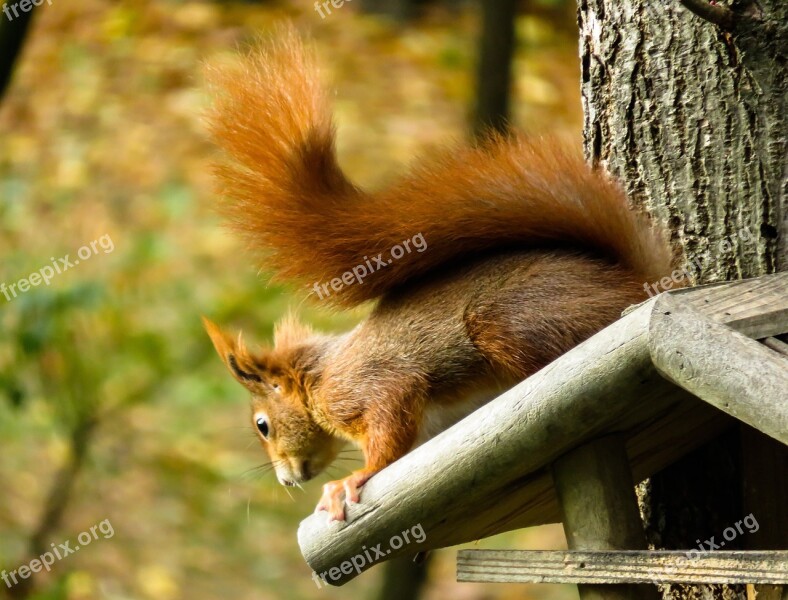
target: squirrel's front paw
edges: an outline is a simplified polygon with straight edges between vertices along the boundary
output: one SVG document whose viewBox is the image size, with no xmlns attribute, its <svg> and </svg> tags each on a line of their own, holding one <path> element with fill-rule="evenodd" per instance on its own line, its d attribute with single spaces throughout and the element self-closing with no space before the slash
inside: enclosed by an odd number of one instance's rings
<svg viewBox="0 0 788 600">
<path fill-rule="evenodd" d="M 327 482 L 323 487 L 323 493 L 319 502 L 316 508 L 316 512 L 323 510 L 328 511 L 329 522 L 336 520 L 341 521 L 345 520 L 343 499 L 344 493 L 343 480 Z"/>
<path fill-rule="evenodd" d="M 324 510 L 328 512 L 329 522 L 334 521 L 345 521 L 345 515 L 343 497 L 350 504 L 359 503 L 359 488 L 372 476 L 373 472 L 365 470 L 355 472 L 349 476 L 343 479 L 326 483 L 323 487 L 323 494 L 316 508 L 316 512 Z"/>
</svg>

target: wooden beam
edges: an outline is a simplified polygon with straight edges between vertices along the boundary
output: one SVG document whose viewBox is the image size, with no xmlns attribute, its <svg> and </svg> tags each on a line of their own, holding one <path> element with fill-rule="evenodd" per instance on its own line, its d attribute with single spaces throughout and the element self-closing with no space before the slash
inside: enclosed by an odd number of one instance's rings
<svg viewBox="0 0 788 600">
<path fill-rule="evenodd" d="M 563 526 L 570 550 L 634 550 L 647 548 L 645 536 L 639 511 L 623 435 L 608 435 L 567 453 L 553 463 L 553 476 L 561 510 Z M 580 600 L 657 600 L 656 590 L 653 586 L 621 585 L 578 584 Z"/>
<path fill-rule="evenodd" d="M 788 332 L 788 271 L 751 279 L 729 282 L 723 282 L 679 290 L 662 295 L 661 298 L 671 297 L 690 304 L 700 312 L 715 321 L 724 324 L 749 337 L 758 339 Z"/>
<path fill-rule="evenodd" d="M 773 550 L 788 549 L 788 447 L 746 425 L 741 424 L 743 492 L 744 513 L 751 520 L 757 519 L 758 527 L 749 529 L 743 540 L 745 549 L 756 550 Z M 758 600 L 782 600 L 784 594 L 788 597 L 788 586 L 762 585 L 756 586 Z"/>
<path fill-rule="evenodd" d="M 620 551 L 600 552 L 460 550 L 458 554 L 458 582 L 540 583 L 576 583 L 617 584 L 650 583 L 719 584 L 783 584 L 788 583 L 788 551 L 714 551 L 703 554 L 696 550 L 666 551 Z"/>
<path fill-rule="evenodd" d="M 708 403 L 787 445 L 788 439 L 788 359 L 730 328 L 711 319 L 677 297 L 661 296 L 655 306 L 654 317 L 650 326 L 649 345 L 654 365 L 662 375 Z M 788 314 L 773 320 L 773 328 L 788 330 Z"/>
</svg>

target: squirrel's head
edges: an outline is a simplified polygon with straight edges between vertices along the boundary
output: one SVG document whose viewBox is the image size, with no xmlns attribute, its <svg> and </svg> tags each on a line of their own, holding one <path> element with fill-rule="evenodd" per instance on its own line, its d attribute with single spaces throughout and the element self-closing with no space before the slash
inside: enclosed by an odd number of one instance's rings
<svg viewBox="0 0 788 600">
<path fill-rule="evenodd" d="M 253 429 L 270 459 L 280 484 L 290 486 L 310 480 L 325 469 L 335 458 L 344 443 L 341 439 L 332 435 L 317 423 L 311 414 L 311 390 L 319 374 L 319 366 L 326 338 L 317 335 L 291 317 L 281 322 L 275 330 L 274 348 L 250 353 L 239 334 L 236 340 L 220 330 L 218 326 L 204 317 L 204 325 L 219 355 L 236 380 L 251 392 L 251 416 Z"/>
</svg>

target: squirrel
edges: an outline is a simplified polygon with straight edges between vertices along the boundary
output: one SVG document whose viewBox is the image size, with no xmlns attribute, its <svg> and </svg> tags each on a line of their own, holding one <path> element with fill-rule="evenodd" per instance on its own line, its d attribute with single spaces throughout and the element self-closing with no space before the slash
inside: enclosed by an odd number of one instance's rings
<svg viewBox="0 0 788 600">
<path fill-rule="evenodd" d="M 275 329 L 273 348 L 254 351 L 207 319 L 203 321 L 217 352 L 234 377 L 251 393 L 252 423 L 282 485 L 299 485 L 324 471 L 347 441 L 363 450 L 365 465 L 341 480 L 325 483 L 316 511 L 327 511 L 330 520 L 345 520 L 345 503 L 360 502 L 359 489 L 377 472 L 619 318 L 623 308 L 647 299 L 646 284 L 671 272 L 672 255 L 665 237 L 642 212 L 633 211 L 619 186 L 562 143 L 516 135 L 494 135 L 474 145 L 454 146 L 420 159 L 406 176 L 386 190 L 368 192 L 350 182 L 339 166 L 335 150 L 335 132 L 326 91 L 321 86 L 314 56 L 290 27 L 242 58 L 240 68 L 209 68 L 207 76 L 216 98 L 208 116 L 209 129 L 226 156 L 215 168 L 224 199 L 221 209 L 252 247 L 265 252 L 265 268 L 282 280 L 302 283 L 333 307 L 352 307 L 366 301 L 377 301 L 368 317 L 347 334 L 323 335 L 287 316 Z"/>
</svg>

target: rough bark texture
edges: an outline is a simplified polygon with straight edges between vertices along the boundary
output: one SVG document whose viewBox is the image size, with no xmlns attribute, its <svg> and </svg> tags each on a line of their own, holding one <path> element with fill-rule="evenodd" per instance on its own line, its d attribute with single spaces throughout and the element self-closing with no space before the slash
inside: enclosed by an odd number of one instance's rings
<svg viewBox="0 0 788 600">
<path fill-rule="evenodd" d="M 758 5 L 748 2 L 717 2 L 718 6 L 733 9 L 734 27 L 727 32 L 690 12 L 676 0 L 643 3 L 618 0 L 579 0 L 580 50 L 582 65 L 582 93 L 585 115 L 585 148 L 588 159 L 619 178 L 635 204 L 646 206 L 658 220 L 670 227 L 673 245 L 684 254 L 684 263 L 695 284 L 751 277 L 788 268 L 786 197 L 787 80 L 788 4 L 783 0 L 759 0 Z M 650 540 L 658 548 L 692 548 L 744 516 L 740 435 L 735 431 L 652 479 L 643 500 Z M 743 588 L 674 586 L 663 591 L 666 599 L 745 598 Z"/>
<path fill-rule="evenodd" d="M 644 204 L 671 227 L 675 242 L 681 245 L 690 261 L 690 271 L 700 283 L 761 275 L 776 270 L 778 233 L 781 226 L 780 198 L 787 186 L 784 177 L 788 121 L 785 117 L 788 4 L 781 0 L 763 0 L 758 20 L 739 16 L 736 33 L 728 33 L 690 13 L 677 1 L 636 3 L 617 0 L 580 0 L 582 91 L 585 116 L 585 141 L 587 156 L 621 179 L 634 202 Z M 748 229 L 754 234 L 752 241 L 739 234 Z"/>
</svg>

